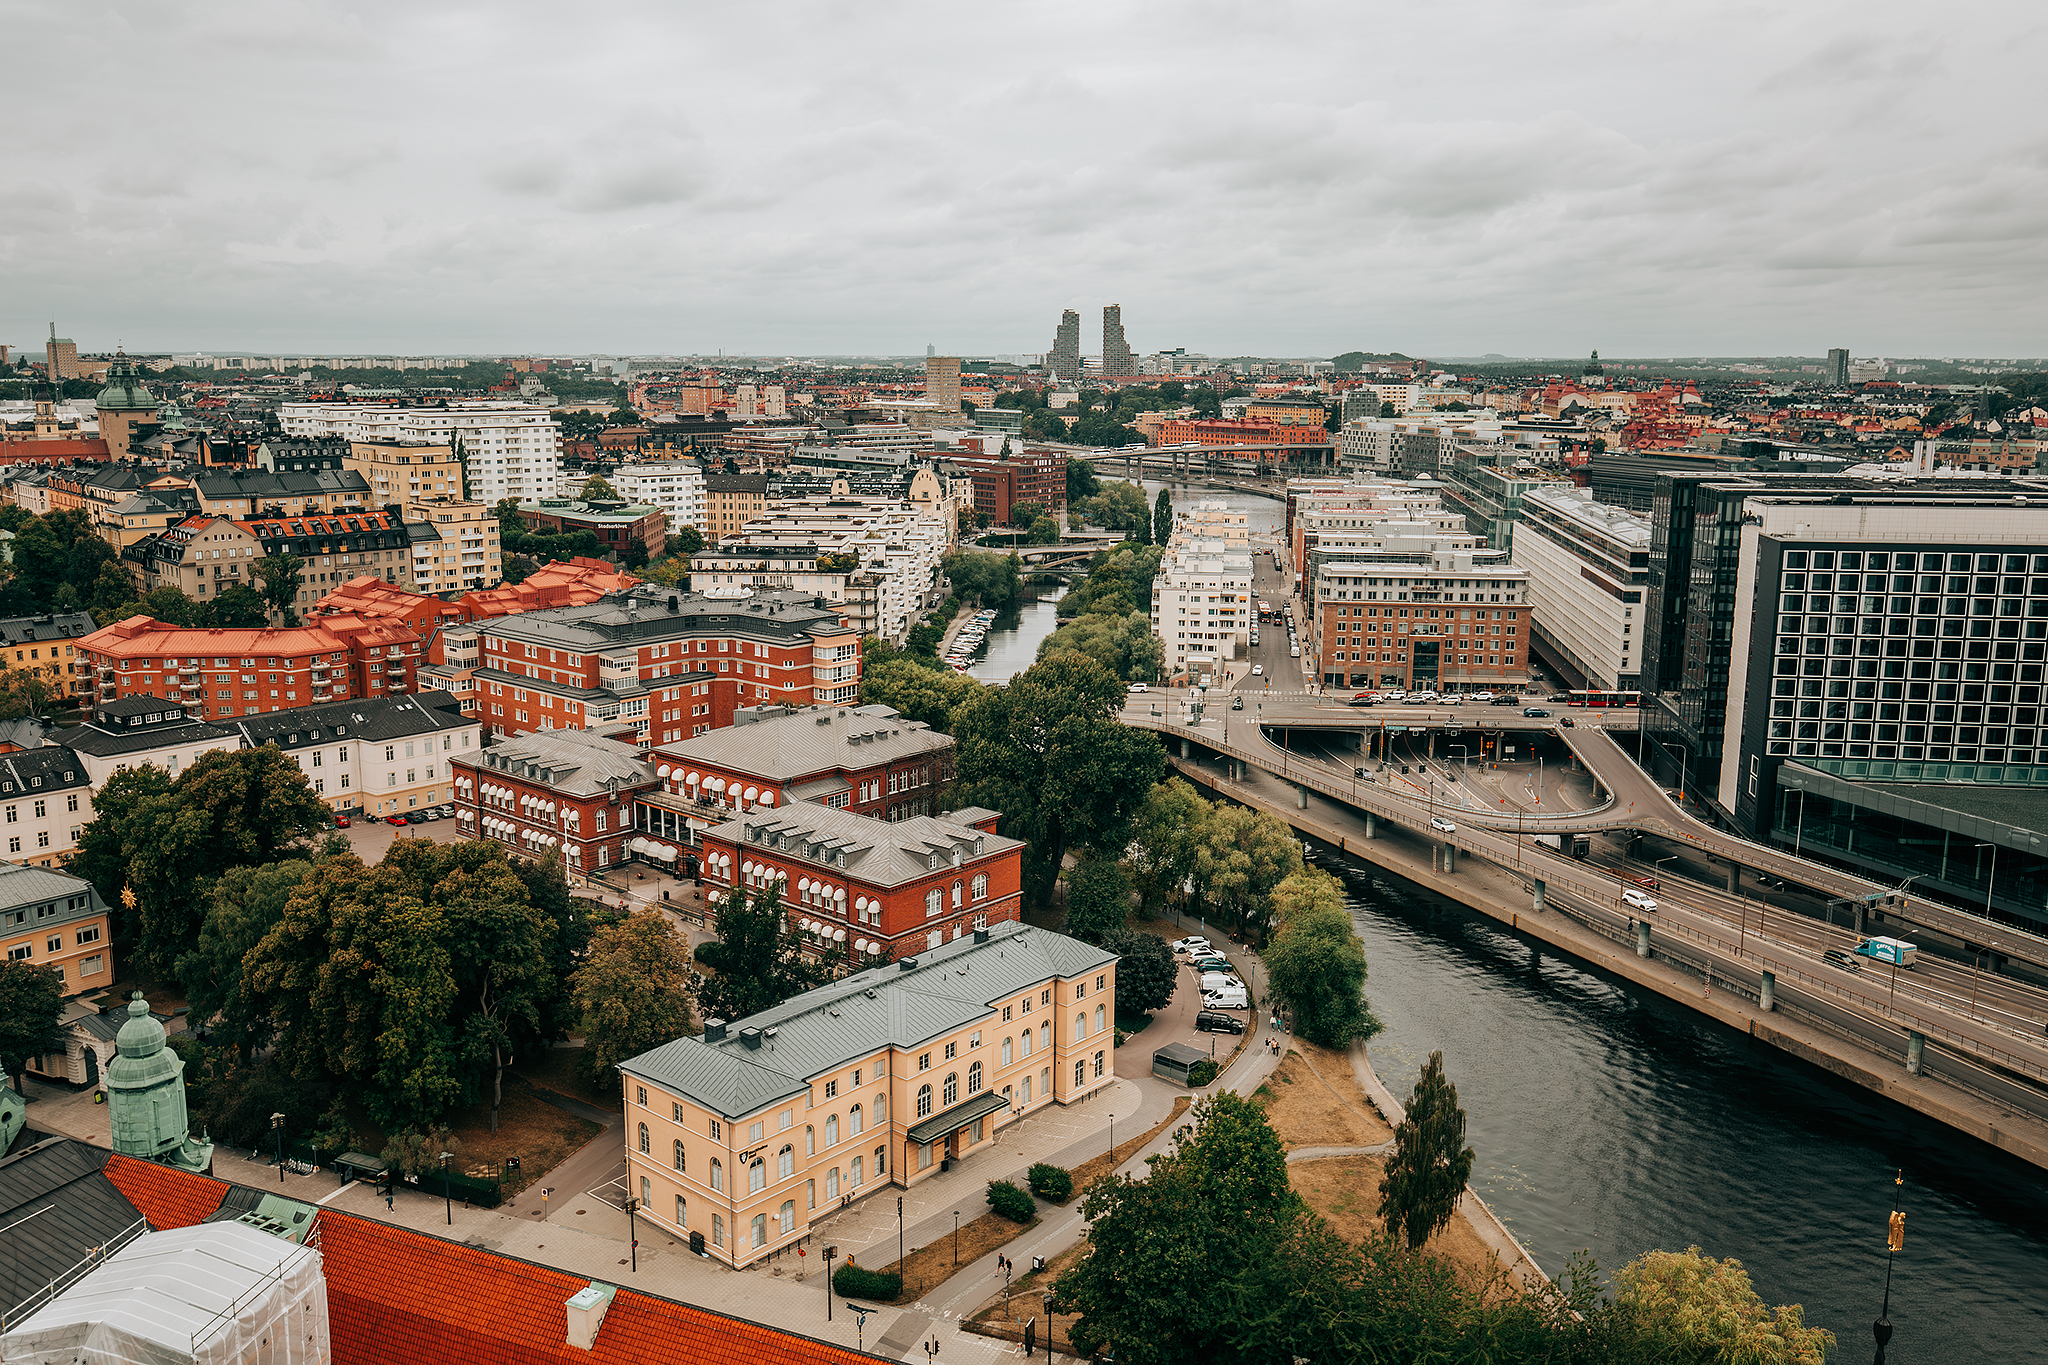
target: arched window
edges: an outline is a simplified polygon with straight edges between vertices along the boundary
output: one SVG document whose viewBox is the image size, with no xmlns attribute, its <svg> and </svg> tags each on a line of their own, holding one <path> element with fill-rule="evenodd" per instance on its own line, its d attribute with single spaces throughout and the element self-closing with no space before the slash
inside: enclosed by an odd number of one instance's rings
<svg viewBox="0 0 2048 1365">
<path fill-rule="evenodd" d="M 825 1144 L 828 1148 L 837 1144 L 839 1140 L 839 1120 L 837 1115 L 830 1115 L 825 1121 Z"/>
<path fill-rule="evenodd" d="M 970 1096 L 979 1093 L 982 1088 L 983 1074 L 983 1068 L 981 1062 L 977 1061 L 970 1064 L 968 1072 L 968 1092 Z"/>
<path fill-rule="evenodd" d="M 816 1149 L 816 1134 L 815 1127 L 811 1125 L 806 1125 L 805 1134 L 805 1149 L 807 1157 L 815 1155 Z"/>
<path fill-rule="evenodd" d="M 940 914 L 943 908 L 943 893 L 937 888 L 933 888 L 926 894 L 926 912 L 928 917 L 934 917 Z"/>
<path fill-rule="evenodd" d="M 1002 1041 L 1000 1051 L 1001 1064 L 1005 1066 L 1011 1064 L 1012 1060 L 1013 1045 L 1012 1040 L 1006 1037 Z"/>
<path fill-rule="evenodd" d="M 1041 1048 L 1050 1048 L 1052 1045 L 1050 1020 L 1040 1026 L 1039 1044 Z"/>
<path fill-rule="evenodd" d="M 751 1221 L 752 1245 L 756 1250 L 765 1246 L 767 1239 L 766 1214 L 756 1214 Z"/>
<path fill-rule="evenodd" d="M 673 1161 L 674 1169 L 679 1172 L 684 1172 L 686 1168 L 685 1148 L 683 1142 L 679 1139 L 673 1142 Z"/>
<path fill-rule="evenodd" d="M 958 1102 L 958 1073 L 948 1073 L 943 1083 L 943 1103 L 949 1107 Z"/>
<path fill-rule="evenodd" d="M 918 1091 L 916 1103 L 916 1113 L 919 1118 L 929 1117 L 932 1111 L 933 1103 L 932 1087 L 928 1084 L 924 1084 Z"/>
<path fill-rule="evenodd" d="M 777 1174 L 777 1180 L 790 1178 L 794 1172 L 794 1148 L 790 1145 L 786 1144 L 778 1153 Z"/>
<path fill-rule="evenodd" d="M 1084 1038 L 1088 1035 L 1088 1025 L 1086 1011 L 1075 1014 L 1073 1036 L 1076 1040 Z"/>
<path fill-rule="evenodd" d="M 779 1211 L 779 1235 L 787 1236 L 794 1232 L 796 1211 L 794 1201 L 790 1200 L 783 1202 Z"/>
<path fill-rule="evenodd" d="M 714 1158 L 710 1164 L 710 1186 L 715 1191 L 722 1192 L 725 1188 L 723 1165 L 718 1159 Z"/>
<path fill-rule="evenodd" d="M 749 1192 L 757 1192 L 765 1189 L 766 1177 L 766 1167 L 765 1162 L 757 1157 L 749 1166 L 748 1170 Z"/>
<path fill-rule="evenodd" d="M 638 1147 L 641 1154 L 649 1154 L 651 1150 L 650 1135 L 648 1127 L 644 1122 L 638 1125 Z"/>
<path fill-rule="evenodd" d="M 1032 1079 L 1028 1073 L 1022 1078 L 1021 1089 L 1021 1102 L 1028 1104 L 1032 1099 Z"/>
<path fill-rule="evenodd" d="M 850 1107 L 849 1116 L 849 1135 L 857 1135 L 863 1131 L 863 1111 L 860 1105 L 856 1104 Z"/>
<path fill-rule="evenodd" d="M 857 1190 L 863 1180 L 863 1159 L 857 1156 L 852 1159 L 849 1171 L 849 1184 Z"/>
<path fill-rule="evenodd" d="M 674 1220 L 678 1228 L 687 1228 L 686 1213 L 686 1203 L 683 1196 L 677 1195 L 675 1201 L 675 1215 Z"/>
<path fill-rule="evenodd" d="M 836 1166 L 828 1171 L 826 1179 L 826 1196 L 828 1200 L 839 1198 L 839 1170 Z"/>
<path fill-rule="evenodd" d="M 963 905 L 964 899 L 964 886 L 962 882 L 956 880 L 952 885 L 952 906 L 957 909 Z"/>
<path fill-rule="evenodd" d="M 1019 1041 L 1020 1046 L 1019 1055 L 1023 1057 L 1029 1057 L 1033 1051 L 1033 1034 L 1031 1029 L 1026 1028 L 1020 1036 Z"/>
</svg>

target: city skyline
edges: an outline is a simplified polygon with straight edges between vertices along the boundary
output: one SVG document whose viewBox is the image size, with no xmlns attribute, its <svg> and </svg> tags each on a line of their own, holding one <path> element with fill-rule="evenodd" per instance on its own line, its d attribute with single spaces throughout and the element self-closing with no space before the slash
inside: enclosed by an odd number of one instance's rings
<svg viewBox="0 0 2048 1365">
<path fill-rule="evenodd" d="M 11 29 L 39 59 L 20 74 L 1 233 L 10 281 L 0 335 L 26 347 L 55 319 L 87 348 L 454 352 L 914 354 L 935 337 L 947 354 L 1039 352 L 1059 307 L 1123 304 L 1134 351 L 1294 355 L 1365 349 L 1451 355 L 1819 353 L 1847 338 L 1859 353 L 2040 353 L 2043 177 L 2028 146 L 2026 47 L 1964 26 L 1915 29 L 1923 10 L 1822 5 L 1795 12 L 1581 7 L 1577 23 L 1509 6 L 1474 4 L 1464 31 L 1490 35 L 1451 63 L 1399 61 L 1445 45 L 1442 16 L 1303 5 L 1295 23 L 1243 30 L 1072 9 L 1097 37 L 1083 52 L 1060 40 L 1060 6 L 1040 26 L 950 11 L 941 26 L 808 8 L 764 29 L 753 15 L 626 5 L 565 25 L 558 11 L 511 4 L 472 28 L 439 11 L 366 3 L 284 9 L 232 4 L 125 12 L 110 25 L 80 24 L 75 11 L 19 7 Z M 102 73 L 94 99 L 78 102 L 67 82 L 81 68 Z M 1530 71 L 1599 71 L 1598 82 L 1531 82 Z M 678 57 L 709 52 L 686 84 L 664 78 Z M 1180 96 L 1220 83 L 1233 99 L 1190 106 Z M 520 90 L 533 92 L 532 118 L 502 117 Z M 1002 51 L 994 73 L 958 52 Z"/>
</svg>

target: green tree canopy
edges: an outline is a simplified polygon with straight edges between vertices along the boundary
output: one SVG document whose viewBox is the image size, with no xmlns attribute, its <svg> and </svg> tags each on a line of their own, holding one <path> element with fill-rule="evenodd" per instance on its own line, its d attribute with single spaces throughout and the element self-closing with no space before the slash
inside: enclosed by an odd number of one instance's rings
<svg viewBox="0 0 2048 1365">
<path fill-rule="evenodd" d="M 1476 1155 L 1465 1143 L 1466 1114 L 1458 1104 L 1456 1088 L 1444 1074 L 1442 1051 L 1433 1051 L 1423 1067 L 1402 1119 L 1395 1130 L 1395 1150 L 1384 1165 L 1379 1213 L 1394 1234 L 1405 1239 L 1409 1249 L 1418 1249 L 1451 1219 L 1464 1193 Z"/>
<path fill-rule="evenodd" d="M 584 501 L 599 500 L 619 500 L 619 495 L 614 487 L 607 480 L 600 476 L 593 476 L 585 481 L 579 495 Z"/>
<path fill-rule="evenodd" d="M 332 816 L 296 764 L 274 744 L 255 748 L 204 753 L 174 780 L 152 764 L 113 773 L 95 796 L 96 818 L 82 830 L 73 869 L 93 882 L 111 904 L 124 904 L 123 891 L 134 892 L 134 911 L 124 916 L 120 936 L 143 962 L 168 975 L 181 955 L 196 947 L 211 883 L 229 868 L 274 862 L 307 851 L 320 831 L 332 826 Z"/>
<path fill-rule="evenodd" d="M 1128 839 L 1130 820 L 1165 767 L 1164 753 L 1155 735 L 1123 725 L 1119 716 L 1125 687 L 1100 664 L 1078 653 L 1061 651 L 1040 660 L 1003 688 L 983 688 L 955 716 L 959 802 L 1004 811 L 1004 832 L 1027 843 L 1026 882 L 1033 904 L 1048 904 L 1053 881 L 1069 848 L 1119 854 Z"/>
<path fill-rule="evenodd" d="M 1100 491 L 1100 484 L 1096 477 L 1093 465 L 1086 460 L 1078 457 L 1069 457 L 1066 461 L 1066 497 L 1069 505 L 1094 496 Z"/>
<path fill-rule="evenodd" d="M 10 720 L 46 715 L 61 698 L 58 689 L 39 672 L 6 667 L 0 669 L 0 720 Z"/>
<path fill-rule="evenodd" d="M 588 1082 L 606 1092 L 617 1093 L 619 1080 L 616 1068 L 621 1061 L 694 1031 L 691 985 L 693 975 L 688 944 L 663 914 L 642 910 L 596 931 L 586 959 L 572 979 L 572 997 L 581 1015 L 585 1046 L 578 1059 L 578 1069 Z"/>
<path fill-rule="evenodd" d="M 1146 612 L 1134 611 L 1125 617 L 1091 612 L 1070 619 L 1042 641 L 1037 655 L 1042 659 L 1060 651 L 1076 651 L 1098 662 L 1120 680 L 1155 682 L 1160 679 L 1165 649 Z"/>
<path fill-rule="evenodd" d="M 1367 968 L 1363 947 L 1343 903 L 1341 885 L 1332 875 L 1317 869 L 1306 869 L 1282 881 L 1272 893 L 1272 906 L 1280 924 L 1265 952 L 1271 992 L 1288 1006 L 1297 1033 L 1319 1046 L 1340 1050 L 1379 1031 L 1380 1025 L 1363 999 Z"/>
<path fill-rule="evenodd" d="M 1111 857 L 1094 857 L 1085 860 L 1066 874 L 1067 904 L 1064 933 L 1091 944 L 1103 944 L 1108 937 L 1125 929 L 1130 911 L 1130 877 L 1120 862 Z"/>
<path fill-rule="evenodd" d="M 1179 980 L 1179 965 L 1166 941 L 1156 935 L 1121 927 L 1106 935 L 1100 945 L 1120 957 L 1117 967 L 1117 1000 L 1119 1009 L 1150 1014 L 1162 1009 L 1170 1002 Z"/>
<path fill-rule="evenodd" d="M 1021 562 L 1015 554 L 969 551 L 957 551 L 944 557 L 940 570 L 951 583 L 954 596 L 1000 610 L 1014 605 L 1021 592 Z"/>
<path fill-rule="evenodd" d="M 313 870 L 311 861 L 297 859 L 274 863 L 229 868 L 208 890 L 202 921 L 194 947 L 176 957 L 175 974 L 190 1004 L 192 1022 L 206 1028 L 216 1044 L 235 1049 L 246 1063 L 252 1050 L 268 1041 L 269 1021 L 242 991 L 244 959 L 282 918 L 288 901 Z"/>
<path fill-rule="evenodd" d="M 749 894 L 737 887 L 718 897 L 715 923 L 716 942 L 704 945 L 701 957 L 717 974 L 699 986 L 698 1001 L 706 1016 L 730 1021 L 751 1015 L 831 979 L 836 963 L 803 953 L 801 936 L 793 930 L 784 932 L 780 883 L 770 883 Z"/>
<path fill-rule="evenodd" d="M 910 720 L 919 721 L 942 733 L 950 733 L 953 716 L 982 689 L 982 683 L 942 667 L 932 667 L 908 654 L 899 654 L 878 663 L 863 665 L 860 696 L 863 704 L 889 706 Z"/>
<path fill-rule="evenodd" d="M 1172 531 L 1173 515 L 1171 496 L 1168 490 L 1162 486 L 1156 498 L 1153 511 L 1151 540 L 1154 545 L 1163 547 L 1169 543 Z"/>
<path fill-rule="evenodd" d="M 1694 1246 L 1683 1252 L 1651 1251 L 1624 1266 L 1615 1278 L 1616 1307 L 1633 1317 L 1648 1337 L 1674 1349 L 1676 1358 L 1723 1362 L 1727 1365 L 1822 1365 L 1828 1349 L 1836 1344 L 1834 1333 L 1805 1325 L 1801 1306 L 1766 1307 L 1738 1260 L 1715 1260 Z"/>
<path fill-rule="evenodd" d="M 303 581 L 304 560 L 286 553 L 266 556 L 257 561 L 253 572 L 263 583 L 262 594 L 273 612 L 277 613 L 285 626 L 294 625 L 297 620 L 295 608 Z"/>
<path fill-rule="evenodd" d="M 1144 908 L 1155 912 L 1184 905 L 1190 886 L 1199 872 L 1199 852 L 1212 806 L 1187 783 L 1176 776 L 1152 787 L 1133 821 L 1127 859 Z"/>
<path fill-rule="evenodd" d="M 1283 880 L 1303 871 L 1300 844 L 1290 827 L 1273 815 L 1232 804 L 1217 804 L 1212 810 L 1197 849 L 1197 876 L 1216 918 L 1233 925 L 1248 938 L 1264 939 L 1273 912 L 1270 895 Z"/>
<path fill-rule="evenodd" d="M 30 1058 L 63 1050 L 64 1045 L 59 1027 L 64 1007 L 64 984 L 62 976 L 53 968 L 23 960 L 0 959 L 0 1072 L 13 1079 L 17 1093 L 21 1090 L 20 1075 Z"/>
<path fill-rule="evenodd" d="M 249 586 L 237 584 L 226 589 L 208 604 L 206 626 L 226 628 L 260 628 L 267 623 L 266 601 L 262 594 Z"/>
<path fill-rule="evenodd" d="M 667 535 L 667 551 L 669 555 L 686 557 L 702 551 L 705 546 L 705 539 L 699 528 L 691 525 L 685 525 Z"/>
</svg>

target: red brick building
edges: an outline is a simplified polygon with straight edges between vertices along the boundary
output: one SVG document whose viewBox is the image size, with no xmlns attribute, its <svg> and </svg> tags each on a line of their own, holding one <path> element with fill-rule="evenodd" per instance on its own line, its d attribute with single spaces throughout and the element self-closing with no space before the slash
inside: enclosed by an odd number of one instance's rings
<svg viewBox="0 0 2048 1365">
<path fill-rule="evenodd" d="M 587 531 L 594 535 L 605 553 L 623 553 L 630 544 L 639 543 L 650 559 L 662 555 L 666 546 L 666 513 L 658 506 L 609 500 L 544 499 L 536 503 L 521 503 L 518 510 L 530 533 L 545 535 L 570 534 Z"/>
<path fill-rule="evenodd" d="M 77 643 L 92 670 L 97 702 L 144 696 L 179 700 L 196 720 L 251 715 L 355 697 L 372 698 L 415 691 L 420 637 L 405 626 L 351 616 L 334 616 L 290 629 L 199 629 L 171 626 L 140 614 L 87 635 Z"/>
<path fill-rule="evenodd" d="M 1022 502 L 1038 503 L 1055 522 L 1063 519 L 1066 503 L 1066 456 L 1056 453 L 1043 452 L 1032 454 L 990 455 L 948 454 L 941 457 L 941 470 L 973 478 L 976 514 L 988 516 L 993 523 L 1009 523 L 1014 504 Z"/>
<path fill-rule="evenodd" d="M 702 835 L 702 879 L 708 889 L 752 891 L 778 884 L 789 922 L 800 930 L 813 952 L 848 950 L 857 959 L 887 960 L 914 954 L 993 924 L 1020 918 L 1022 843 L 994 833 L 1000 813 L 979 807 L 891 822 L 808 803 L 755 809 Z"/>
<path fill-rule="evenodd" d="M 636 797 L 656 786 L 655 766 L 634 747 L 579 730 L 563 730 L 503 740 L 477 756 L 459 755 L 452 760 L 459 827 L 470 837 L 492 839 L 521 854 L 537 857 L 559 849 L 570 873 L 600 870 L 628 861 L 635 836 L 632 825 Z"/>
</svg>

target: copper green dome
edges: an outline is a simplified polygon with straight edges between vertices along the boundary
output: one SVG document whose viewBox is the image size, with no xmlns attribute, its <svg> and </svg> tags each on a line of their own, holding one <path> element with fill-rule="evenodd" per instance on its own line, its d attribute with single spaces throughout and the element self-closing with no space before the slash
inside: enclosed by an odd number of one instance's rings
<svg viewBox="0 0 2048 1365">
<path fill-rule="evenodd" d="M 137 992 L 128 1008 L 129 1017 L 116 1036 L 117 1055 L 106 1069 L 105 1080 L 111 1090 L 142 1090 L 180 1079 L 184 1065 L 176 1053 L 166 1046 L 166 1030 L 150 1013 L 146 1000 Z"/>
<path fill-rule="evenodd" d="M 96 409 L 112 411 L 155 411 L 158 402 L 142 382 L 133 365 L 121 351 L 108 370 L 108 382 L 97 397 Z"/>
</svg>

